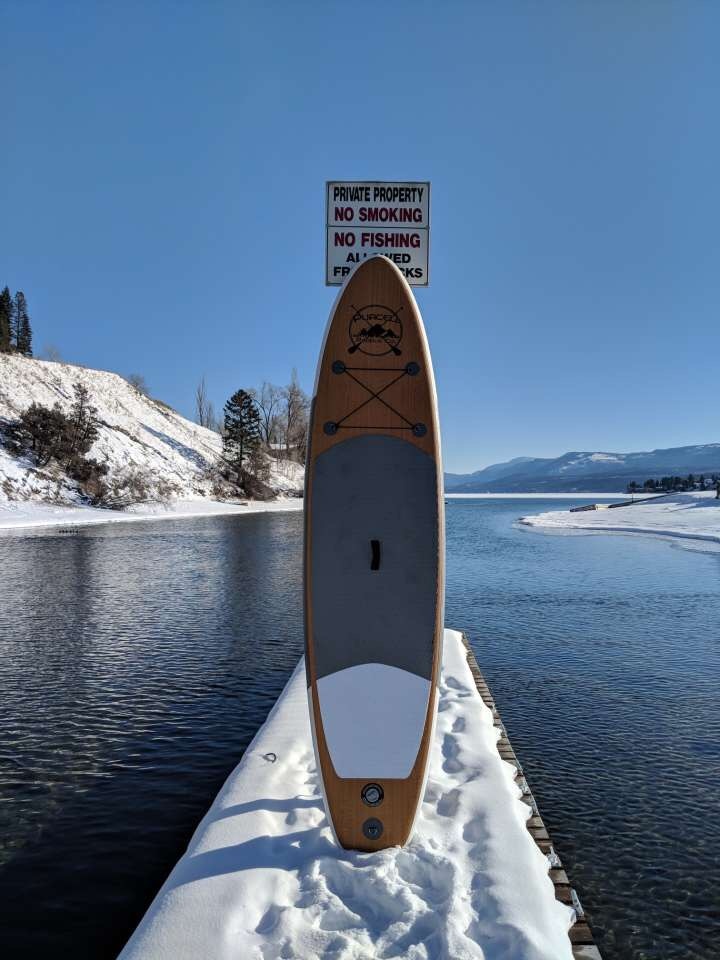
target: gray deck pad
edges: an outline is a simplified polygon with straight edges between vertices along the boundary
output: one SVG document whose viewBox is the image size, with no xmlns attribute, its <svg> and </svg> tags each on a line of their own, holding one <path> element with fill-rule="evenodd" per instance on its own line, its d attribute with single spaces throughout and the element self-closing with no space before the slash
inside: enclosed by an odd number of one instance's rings
<svg viewBox="0 0 720 960">
<path fill-rule="evenodd" d="M 431 680 L 437 596 L 438 560 L 438 498 L 435 460 L 409 441 L 386 435 L 361 435 L 329 448 L 316 459 L 311 496 L 311 563 L 314 655 L 318 678 L 364 663 L 387 664 Z M 374 556 L 377 562 L 378 546 L 373 549 L 372 540 L 379 541 L 379 568 L 372 569 Z"/>
</svg>

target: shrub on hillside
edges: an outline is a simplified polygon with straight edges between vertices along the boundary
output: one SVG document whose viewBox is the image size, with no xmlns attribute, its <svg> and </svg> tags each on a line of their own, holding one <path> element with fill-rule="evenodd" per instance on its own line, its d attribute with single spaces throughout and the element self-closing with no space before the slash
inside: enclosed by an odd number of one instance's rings
<svg viewBox="0 0 720 960">
<path fill-rule="evenodd" d="M 147 501 L 151 499 L 152 483 L 152 476 L 148 471 L 133 467 L 119 472 L 109 482 L 104 504 L 114 509 L 122 509 L 133 504 Z"/>
<path fill-rule="evenodd" d="M 18 419 L 7 424 L 4 431 L 4 446 L 17 456 L 30 456 L 38 467 L 46 466 L 53 458 L 62 464 L 68 458 L 69 452 L 70 428 L 69 421 L 57 402 L 50 408 L 34 403 L 21 414 Z"/>
<path fill-rule="evenodd" d="M 277 495 L 268 483 L 270 476 L 270 461 L 268 455 L 259 448 L 245 461 L 245 465 L 239 475 L 235 464 L 229 464 L 222 456 L 209 465 L 205 473 L 205 479 L 210 485 L 212 497 L 218 500 L 231 500 L 241 497 L 248 497 L 259 500 L 268 500 L 275 499 Z"/>
<path fill-rule="evenodd" d="M 259 447 L 255 447 L 247 458 L 245 466 L 241 473 L 242 479 L 242 486 L 246 495 L 252 499 L 264 501 L 274 499 L 276 495 L 268 484 L 270 477 L 270 464 L 268 456 Z"/>
<path fill-rule="evenodd" d="M 222 460 L 218 460 L 210 464 L 204 472 L 204 478 L 209 485 L 212 497 L 217 500 L 231 500 L 244 492 L 238 487 L 236 474 L 227 467 Z"/>
<path fill-rule="evenodd" d="M 45 466 L 52 460 L 66 468 L 76 459 L 85 457 L 99 435 L 99 422 L 96 408 L 90 404 L 87 388 L 78 383 L 74 386 L 75 397 L 69 413 L 65 413 L 57 402 L 50 408 L 37 403 L 31 404 L 16 421 L 12 421 L 5 427 L 5 445 L 17 455 L 30 455 L 39 467 Z"/>
<path fill-rule="evenodd" d="M 82 495 L 94 504 L 102 503 L 107 490 L 105 480 L 107 465 L 87 456 L 99 433 L 99 422 L 96 408 L 90 403 L 87 388 L 78 383 L 74 388 L 74 401 L 69 413 L 65 413 L 57 402 L 50 408 L 34 402 L 17 419 L 5 424 L 3 445 L 17 456 L 27 456 L 39 467 L 46 467 L 53 463 L 57 464 L 71 479 L 75 480 Z"/>
<path fill-rule="evenodd" d="M 120 471 L 107 481 L 102 504 L 113 509 L 123 509 L 134 504 L 145 502 L 165 503 L 180 492 L 176 484 L 164 479 L 156 479 L 149 470 L 134 466 Z"/>
<path fill-rule="evenodd" d="M 243 471 L 243 482 L 249 477 L 266 484 L 270 477 L 270 461 L 268 456 L 259 446 L 251 452 L 246 461 L 245 469 Z"/>
<path fill-rule="evenodd" d="M 268 484 L 249 473 L 245 473 L 243 479 L 243 488 L 246 495 L 250 498 L 255 500 L 266 501 L 272 500 L 276 498 L 276 494 Z"/>
<path fill-rule="evenodd" d="M 68 465 L 66 469 L 69 476 L 77 482 L 81 492 L 93 506 L 103 505 L 107 499 L 108 491 L 107 475 L 108 471 L 107 465 L 89 457 L 75 457 Z"/>
</svg>

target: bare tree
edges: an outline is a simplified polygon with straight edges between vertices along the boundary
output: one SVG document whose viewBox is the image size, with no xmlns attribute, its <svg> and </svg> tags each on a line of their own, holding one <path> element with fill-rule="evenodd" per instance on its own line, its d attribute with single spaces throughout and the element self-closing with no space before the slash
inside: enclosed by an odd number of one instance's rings
<svg viewBox="0 0 720 960">
<path fill-rule="evenodd" d="M 261 436 L 263 441 L 268 447 L 277 439 L 277 435 L 284 392 L 282 388 L 265 381 L 259 391 L 254 390 L 250 391 L 255 401 L 260 417 Z"/>
<path fill-rule="evenodd" d="M 52 344 L 45 345 L 39 359 L 55 362 L 64 362 L 59 349 Z"/>
<path fill-rule="evenodd" d="M 138 373 L 131 373 L 125 378 L 129 384 L 135 388 L 141 393 L 146 396 L 149 396 L 149 388 L 143 375 Z"/>
<path fill-rule="evenodd" d="M 299 385 L 297 370 L 293 368 L 290 382 L 283 390 L 284 407 L 282 421 L 286 456 L 290 456 L 291 450 L 295 451 L 300 461 L 304 462 L 306 454 L 308 421 L 308 417 L 310 401 L 308 397 Z"/>
<path fill-rule="evenodd" d="M 195 399 L 196 403 L 196 420 L 201 426 L 218 431 L 218 424 L 212 402 L 208 399 L 205 379 L 204 374 L 196 389 Z"/>
</svg>

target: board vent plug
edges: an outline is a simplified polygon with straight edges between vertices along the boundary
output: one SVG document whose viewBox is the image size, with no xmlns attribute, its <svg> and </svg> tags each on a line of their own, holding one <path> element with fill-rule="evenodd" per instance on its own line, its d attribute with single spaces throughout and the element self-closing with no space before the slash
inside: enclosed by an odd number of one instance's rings
<svg viewBox="0 0 720 960">
<path fill-rule="evenodd" d="M 371 807 L 377 806 L 382 803 L 384 796 L 384 792 L 381 786 L 376 783 L 369 783 L 362 788 L 361 795 L 362 802 Z"/>
</svg>

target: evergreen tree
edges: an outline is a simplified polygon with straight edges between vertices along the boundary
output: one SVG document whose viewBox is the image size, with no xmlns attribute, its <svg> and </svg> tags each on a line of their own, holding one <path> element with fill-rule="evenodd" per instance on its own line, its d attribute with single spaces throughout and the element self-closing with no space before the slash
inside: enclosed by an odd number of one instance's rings
<svg viewBox="0 0 720 960">
<path fill-rule="evenodd" d="M 11 322 L 13 311 L 13 303 L 9 288 L 6 286 L 0 294 L 0 352 L 9 352 L 11 348 Z"/>
<path fill-rule="evenodd" d="M 226 403 L 224 409 L 223 455 L 226 461 L 237 472 L 239 483 L 243 483 L 246 468 L 254 451 L 258 448 L 261 440 L 260 419 L 258 411 L 252 396 L 240 388 Z"/>
<path fill-rule="evenodd" d="M 18 334 L 18 351 L 25 356 L 29 357 L 33 357 L 32 346 L 32 333 L 29 318 L 26 316 L 21 319 Z"/>
<path fill-rule="evenodd" d="M 26 299 L 22 291 L 18 291 L 15 296 L 14 309 L 14 333 L 15 337 L 14 344 L 18 352 L 26 356 L 32 356 L 32 334 Z"/>
<path fill-rule="evenodd" d="M 69 440 L 67 455 L 68 460 L 87 454 L 99 435 L 99 423 L 97 409 L 90 403 L 88 389 L 81 383 L 77 381 L 74 385 L 75 399 L 68 418 L 70 422 Z"/>
<path fill-rule="evenodd" d="M 17 333 L 18 329 L 17 316 L 17 298 L 15 297 L 11 301 L 10 322 L 10 348 L 11 352 L 15 352 L 17 348 Z"/>
</svg>

